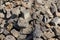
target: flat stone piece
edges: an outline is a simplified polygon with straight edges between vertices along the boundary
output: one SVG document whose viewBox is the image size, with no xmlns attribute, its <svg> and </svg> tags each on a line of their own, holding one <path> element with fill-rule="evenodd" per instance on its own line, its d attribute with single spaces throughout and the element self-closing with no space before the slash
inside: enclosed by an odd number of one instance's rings
<svg viewBox="0 0 60 40">
<path fill-rule="evenodd" d="M 11 34 L 15 37 L 17 38 L 20 34 L 19 33 L 19 32 L 14 29 L 12 31 L 11 29 Z"/>
<path fill-rule="evenodd" d="M 3 40 L 16 40 L 12 35 L 7 35 L 9 36 L 5 36 L 7 37 Z"/>
</svg>

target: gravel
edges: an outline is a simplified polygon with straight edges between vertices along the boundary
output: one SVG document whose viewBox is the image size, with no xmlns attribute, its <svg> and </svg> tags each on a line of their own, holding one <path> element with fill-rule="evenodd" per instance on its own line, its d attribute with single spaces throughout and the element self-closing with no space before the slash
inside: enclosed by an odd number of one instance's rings
<svg viewBox="0 0 60 40">
<path fill-rule="evenodd" d="M 0 40 L 60 40 L 60 0 L 0 0 Z"/>
</svg>

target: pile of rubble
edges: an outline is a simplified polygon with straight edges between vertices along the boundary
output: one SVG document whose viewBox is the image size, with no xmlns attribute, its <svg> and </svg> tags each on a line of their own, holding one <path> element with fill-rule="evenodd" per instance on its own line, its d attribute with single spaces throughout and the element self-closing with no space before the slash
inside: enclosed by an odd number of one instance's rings
<svg viewBox="0 0 60 40">
<path fill-rule="evenodd" d="M 0 40 L 60 40 L 60 0 L 0 0 Z"/>
</svg>

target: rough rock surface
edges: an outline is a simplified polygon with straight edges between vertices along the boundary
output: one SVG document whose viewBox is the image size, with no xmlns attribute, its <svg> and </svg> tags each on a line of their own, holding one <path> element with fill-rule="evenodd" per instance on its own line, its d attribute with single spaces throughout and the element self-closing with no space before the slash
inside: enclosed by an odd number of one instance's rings
<svg viewBox="0 0 60 40">
<path fill-rule="evenodd" d="M 60 40 L 60 0 L 0 0 L 0 40 Z"/>
</svg>

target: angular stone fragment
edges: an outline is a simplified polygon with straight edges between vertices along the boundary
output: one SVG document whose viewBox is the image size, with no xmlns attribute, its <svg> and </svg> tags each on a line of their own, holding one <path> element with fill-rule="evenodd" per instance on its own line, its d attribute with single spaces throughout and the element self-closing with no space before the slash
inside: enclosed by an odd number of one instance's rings
<svg viewBox="0 0 60 40">
<path fill-rule="evenodd" d="M 18 40 L 22 40 L 26 38 L 27 36 L 28 35 L 23 35 L 21 33 L 17 39 Z"/>
<path fill-rule="evenodd" d="M 29 26 L 25 28 L 20 30 L 20 33 L 23 34 L 27 34 L 31 33 L 32 29 L 32 26 L 29 25 Z"/>
<path fill-rule="evenodd" d="M 12 10 L 12 14 L 14 14 L 18 16 L 20 13 L 19 7 L 14 8 Z"/>
<path fill-rule="evenodd" d="M 60 35 L 60 27 L 56 27 L 54 28 L 56 32 L 56 35 Z"/>
<path fill-rule="evenodd" d="M 14 5 L 12 3 L 8 2 L 4 3 L 6 4 L 5 9 L 7 11 L 11 11 L 11 9 L 12 9 Z"/>
<path fill-rule="evenodd" d="M 11 32 L 11 34 L 17 38 L 20 34 L 19 33 L 19 32 L 14 29 L 12 29 Z"/>
<path fill-rule="evenodd" d="M 10 18 L 11 16 L 11 14 L 8 10 L 7 12 L 7 16 L 5 17 Z"/>
<path fill-rule="evenodd" d="M 5 30 L 7 29 L 4 29 L 3 34 L 7 35 L 8 33 L 9 35 L 9 31 Z"/>
<path fill-rule="evenodd" d="M 4 14 L 2 13 L 0 13 L 0 18 L 4 18 Z"/>
<path fill-rule="evenodd" d="M 33 40 L 44 40 L 41 38 L 33 38 Z"/>
<path fill-rule="evenodd" d="M 41 30 L 40 29 L 40 25 L 34 25 L 36 26 L 34 32 L 33 31 L 33 36 L 36 37 L 40 38 L 43 34 Z"/>
<path fill-rule="evenodd" d="M 50 40 L 59 40 L 55 38 L 49 38 L 51 39 L 47 39 Z"/>
<path fill-rule="evenodd" d="M 34 0 L 28 0 L 24 1 L 26 0 L 21 0 L 21 2 L 24 7 L 31 8 L 33 1 Z"/>
<path fill-rule="evenodd" d="M 60 12 L 58 12 L 57 11 L 56 16 L 60 17 Z"/>
<path fill-rule="evenodd" d="M 5 28 L 1 28 L 0 26 L 0 33 L 3 33 L 4 29 Z"/>
<path fill-rule="evenodd" d="M 60 25 L 60 18 L 58 17 L 56 17 L 51 21 L 54 22 L 57 27 L 59 23 Z"/>
<path fill-rule="evenodd" d="M 27 25 L 26 19 L 25 21 L 24 19 L 20 17 L 18 21 L 18 25 L 21 27 L 27 27 L 28 23 Z"/>
<path fill-rule="evenodd" d="M 54 35 L 55 37 L 54 32 L 48 31 L 49 32 L 44 32 L 44 35 L 48 38 L 54 37 Z"/>
<path fill-rule="evenodd" d="M 0 34 L 0 39 L 3 40 L 5 39 L 5 36 L 2 34 Z"/>
<path fill-rule="evenodd" d="M 13 24 L 11 23 L 10 22 L 8 26 L 7 27 L 8 32 L 9 31 L 13 28 Z"/>
<path fill-rule="evenodd" d="M 3 40 L 17 40 L 11 35 L 7 35 L 5 39 Z"/>
<path fill-rule="evenodd" d="M 0 18 L 0 27 L 4 27 L 5 21 L 4 19 Z"/>
<path fill-rule="evenodd" d="M 21 9 L 22 13 L 23 11 L 24 17 L 27 21 L 31 19 L 30 10 L 31 9 L 26 9 L 23 7 L 21 7 Z"/>
</svg>

